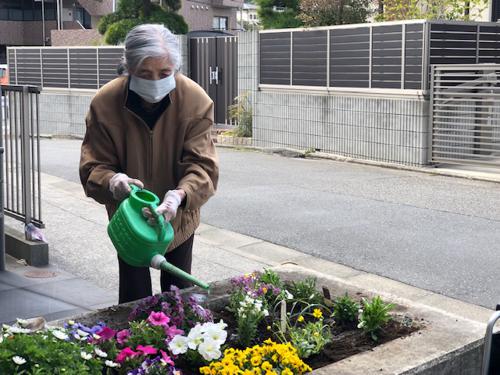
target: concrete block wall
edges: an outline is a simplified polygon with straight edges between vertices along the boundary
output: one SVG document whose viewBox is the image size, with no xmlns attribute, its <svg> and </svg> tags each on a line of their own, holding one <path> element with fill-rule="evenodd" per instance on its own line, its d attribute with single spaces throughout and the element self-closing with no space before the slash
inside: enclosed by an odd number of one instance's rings
<svg viewBox="0 0 500 375">
<path fill-rule="evenodd" d="M 428 163 L 429 101 L 421 96 L 405 94 L 384 94 L 380 92 L 362 92 L 355 89 L 351 92 L 337 91 L 324 92 L 283 88 L 259 88 L 258 82 L 259 78 L 258 54 L 259 48 L 257 32 L 243 32 L 239 34 L 238 69 L 238 85 L 240 94 L 247 91 L 251 93 L 251 101 L 253 108 L 253 144 L 260 147 L 283 147 L 304 150 L 314 150 L 349 157 L 409 165 L 423 165 Z"/>
<path fill-rule="evenodd" d="M 253 136 L 255 145 L 263 147 L 285 147 L 306 150 L 310 149 L 349 157 L 410 165 L 420 165 L 427 164 L 428 152 L 428 102 L 422 98 L 387 97 L 347 94 L 332 94 L 316 95 L 305 92 L 286 92 L 279 90 L 261 91 L 256 94 Z"/>
</svg>

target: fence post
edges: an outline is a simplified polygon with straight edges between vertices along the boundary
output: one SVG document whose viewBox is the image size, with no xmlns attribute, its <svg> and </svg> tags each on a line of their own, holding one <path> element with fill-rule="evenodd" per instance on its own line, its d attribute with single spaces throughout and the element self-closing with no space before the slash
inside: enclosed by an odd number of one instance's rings
<svg viewBox="0 0 500 375">
<path fill-rule="evenodd" d="M 32 192 L 32 187 L 30 166 L 31 158 L 30 153 L 31 149 L 30 144 L 30 117 L 29 94 L 28 87 L 24 85 L 22 89 L 21 112 L 21 157 L 22 179 L 22 184 L 23 188 L 22 193 L 23 207 L 25 215 L 25 224 L 31 223 L 32 217 L 31 196 Z"/>
<path fill-rule="evenodd" d="M 3 192 L 4 188 L 3 167 L 3 156 L 4 152 L 3 141 L 3 135 L 0 135 L 0 271 L 5 271 L 5 248 L 4 225 L 4 196 Z M 2 90 L 0 87 L 0 123 L 3 129 L 6 118 L 4 116 L 4 104 L 2 100 Z"/>
</svg>

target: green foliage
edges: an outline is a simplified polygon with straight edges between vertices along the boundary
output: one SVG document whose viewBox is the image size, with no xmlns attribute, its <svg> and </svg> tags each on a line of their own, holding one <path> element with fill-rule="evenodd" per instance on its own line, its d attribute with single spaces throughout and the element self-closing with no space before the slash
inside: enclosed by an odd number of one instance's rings
<svg viewBox="0 0 500 375">
<path fill-rule="evenodd" d="M 236 103 L 228 107 L 228 114 L 230 119 L 235 121 L 237 125 L 233 132 L 234 135 L 240 137 L 252 137 L 252 109 L 248 97 L 250 93 L 246 92 L 235 98 Z"/>
<path fill-rule="evenodd" d="M 416 19 L 443 20 L 461 20 L 466 21 L 477 18 L 488 6 L 488 0 L 396 0 L 383 0 L 383 13 L 377 15 L 376 20 L 381 21 L 403 20 Z"/>
<path fill-rule="evenodd" d="M 307 278 L 299 281 L 295 281 L 290 284 L 288 288 L 289 292 L 293 295 L 293 301 L 300 301 L 309 304 L 323 304 L 323 297 L 320 292 L 316 288 L 316 279 L 312 277 Z"/>
<path fill-rule="evenodd" d="M 100 374 L 103 368 L 103 363 L 98 359 L 93 351 L 92 345 L 88 344 L 70 342 L 56 338 L 49 332 L 36 332 L 38 333 L 27 334 L 21 333 L 3 337 L 3 341 L 0 345 L 0 374 L 86 374 Z M 17 365 L 12 358 L 16 356 L 20 357 L 27 362 L 21 365 Z M 93 354 L 90 359 L 84 359 L 81 353 Z"/>
<path fill-rule="evenodd" d="M 171 0 L 163 1 L 163 7 L 153 4 L 149 1 L 147 9 L 143 0 L 120 0 L 116 12 L 102 17 L 98 25 L 98 30 L 104 37 L 105 42 L 109 44 L 118 44 L 124 41 L 128 31 L 139 24 L 152 23 L 158 23 L 162 24 L 175 34 L 184 34 L 188 32 L 188 27 L 182 16 L 174 12 L 179 10 L 181 5 L 180 0 Z"/>
<path fill-rule="evenodd" d="M 284 284 L 279 275 L 274 271 L 270 269 L 265 269 L 263 273 L 260 276 L 260 282 L 267 284 L 270 284 L 278 288 L 282 288 Z"/>
<path fill-rule="evenodd" d="M 134 27 L 140 24 L 140 20 L 128 19 L 122 19 L 122 20 L 112 23 L 108 28 L 105 35 L 105 42 L 109 44 L 116 45 L 123 42 L 128 32 Z"/>
<path fill-rule="evenodd" d="M 320 353 L 323 349 L 325 345 L 332 341 L 332 335 L 329 326 L 324 324 L 322 319 L 312 322 L 308 322 L 302 327 L 291 327 L 289 331 L 290 341 L 297 350 L 298 354 L 301 359 L 306 359 L 312 355 Z"/>
<path fill-rule="evenodd" d="M 299 0 L 256 0 L 256 2 L 259 7 L 258 14 L 261 24 L 264 29 L 277 28 L 290 28 L 303 26 L 301 20 L 297 18 L 299 9 Z M 280 10 L 279 11 L 275 10 L 277 6 Z"/>
<path fill-rule="evenodd" d="M 356 322 L 358 317 L 358 313 L 360 308 L 360 305 L 350 297 L 346 294 L 342 297 L 335 299 L 333 309 L 333 316 L 338 324 L 352 324 Z"/>
<path fill-rule="evenodd" d="M 151 345 L 156 348 L 166 350 L 165 339 L 165 331 L 163 326 L 157 326 L 151 325 L 145 320 L 137 322 L 129 322 L 130 330 L 130 336 L 127 342 L 127 345 L 133 348 L 137 347 L 139 345 Z"/>
<path fill-rule="evenodd" d="M 300 11 L 298 18 L 303 21 L 304 25 L 310 27 L 360 23 L 364 23 L 370 14 L 369 6 L 370 0 L 300 0 Z"/>
<path fill-rule="evenodd" d="M 378 341 L 378 334 L 385 324 L 389 322 L 392 318 L 389 312 L 394 308 L 394 304 L 386 303 L 378 296 L 375 296 L 370 302 L 365 299 L 362 299 L 362 308 L 359 317 L 359 321 L 358 328 L 362 329 L 368 334 L 369 334 L 374 341 Z"/>
</svg>

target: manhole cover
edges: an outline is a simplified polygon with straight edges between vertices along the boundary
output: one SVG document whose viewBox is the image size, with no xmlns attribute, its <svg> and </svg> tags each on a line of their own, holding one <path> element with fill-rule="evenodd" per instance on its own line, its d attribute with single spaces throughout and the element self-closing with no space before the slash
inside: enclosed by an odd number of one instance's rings
<svg viewBox="0 0 500 375">
<path fill-rule="evenodd" d="M 32 278 L 51 278 L 56 276 L 56 273 L 51 271 L 37 270 L 29 270 L 31 271 L 26 271 L 24 274 L 25 277 Z"/>
</svg>

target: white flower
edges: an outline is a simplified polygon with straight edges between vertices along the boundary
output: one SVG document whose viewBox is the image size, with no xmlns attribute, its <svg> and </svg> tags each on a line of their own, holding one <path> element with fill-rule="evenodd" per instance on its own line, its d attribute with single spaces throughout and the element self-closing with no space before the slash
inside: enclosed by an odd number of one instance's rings
<svg viewBox="0 0 500 375">
<path fill-rule="evenodd" d="M 95 340 L 98 340 L 102 337 L 99 335 L 94 333 L 93 335 L 92 335 Z"/>
<path fill-rule="evenodd" d="M 218 324 L 213 324 L 209 327 L 208 327 L 204 335 L 204 339 L 206 340 L 208 338 L 212 340 L 218 344 L 219 346 L 223 344 L 226 340 L 227 336 L 227 332 L 223 329 L 222 330 Z"/>
<path fill-rule="evenodd" d="M 90 334 L 86 332 L 79 329 L 77 329 L 77 333 L 79 336 L 83 337 L 87 338 L 86 337 Z"/>
<path fill-rule="evenodd" d="M 111 368 L 115 368 L 120 366 L 119 364 L 114 362 L 110 360 L 106 360 L 105 363 L 105 365 Z"/>
<path fill-rule="evenodd" d="M 266 309 L 264 309 L 263 312 L 264 316 L 266 316 L 266 318 L 269 314 L 268 310 Z"/>
<path fill-rule="evenodd" d="M 183 354 L 188 350 L 188 338 L 180 335 L 176 335 L 170 342 L 169 344 L 169 348 L 174 355 Z"/>
<path fill-rule="evenodd" d="M 7 329 L 8 332 L 13 334 L 20 333 L 29 333 L 32 332 L 28 329 L 18 327 L 14 326 L 12 326 Z"/>
<path fill-rule="evenodd" d="M 15 364 L 19 365 L 22 365 L 26 363 L 26 360 L 22 357 L 18 356 L 14 356 L 13 358 L 12 356 L 12 360 Z"/>
<path fill-rule="evenodd" d="M 105 358 L 109 355 L 108 354 L 100 349 L 101 348 L 96 347 L 94 350 L 96 354 L 100 357 Z"/>
<path fill-rule="evenodd" d="M 191 329 L 187 337 L 187 344 L 190 349 L 196 350 L 196 349 L 203 341 L 203 330 L 202 326 L 197 324 L 196 326 Z"/>
<path fill-rule="evenodd" d="M 3 341 L 3 335 L 0 334 L 0 345 Z"/>
<path fill-rule="evenodd" d="M 218 343 L 213 340 L 209 338 L 205 338 L 205 340 L 199 346 L 198 351 L 202 356 L 205 360 L 210 361 L 220 358 L 221 355 L 220 346 Z"/>
<path fill-rule="evenodd" d="M 75 325 L 75 321 L 71 320 L 70 321 L 69 319 L 68 324 L 72 326 L 73 325 Z"/>
<path fill-rule="evenodd" d="M 83 351 L 80 352 L 81 356 L 84 360 L 88 360 L 92 358 L 92 355 L 89 353 L 87 353 Z"/>
<path fill-rule="evenodd" d="M 285 297 L 288 301 L 289 300 L 293 299 L 293 295 L 287 290 L 285 290 Z"/>
<path fill-rule="evenodd" d="M 214 324 L 219 327 L 219 329 L 223 330 L 223 329 L 227 328 L 227 325 L 222 319 L 217 323 Z"/>
<path fill-rule="evenodd" d="M 29 323 L 28 320 L 17 318 L 16 321 L 17 319 L 17 324 L 22 327 L 24 327 Z"/>
<path fill-rule="evenodd" d="M 59 330 L 53 330 L 52 333 L 55 337 L 61 340 L 66 340 L 70 337 L 67 334 Z"/>
</svg>

